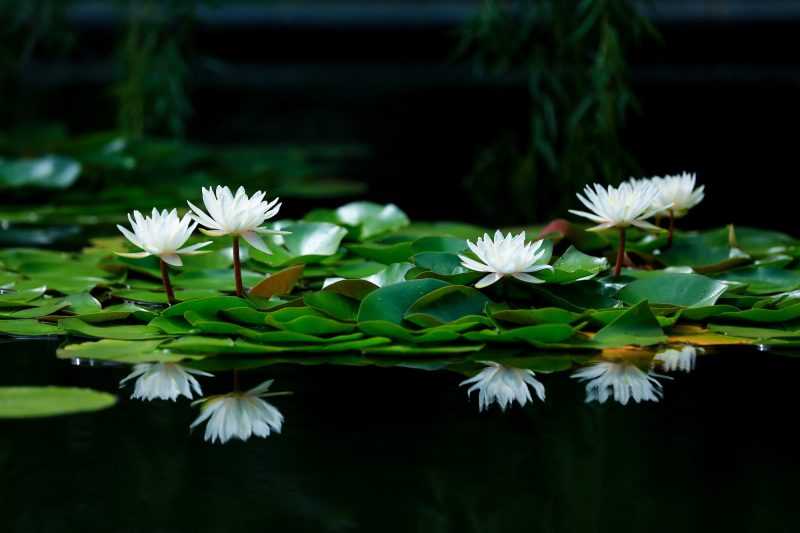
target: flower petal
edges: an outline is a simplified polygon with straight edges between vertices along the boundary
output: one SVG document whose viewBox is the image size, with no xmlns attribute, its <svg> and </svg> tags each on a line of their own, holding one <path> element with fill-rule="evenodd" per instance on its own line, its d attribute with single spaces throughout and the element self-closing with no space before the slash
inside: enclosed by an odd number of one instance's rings
<svg viewBox="0 0 800 533">
<path fill-rule="evenodd" d="M 159 256 L 165 263 L 174 266 L 183 266 L 182 261 L 179 256 L 175 253 L 164 253 Z"/>
<path fill-rule="evenodd" d="M 488 286 L 496 282 L 504 276 L 499 273 L 491 273 L 480 280 L 475 284 L 475 288 L 483 288 Z"/>
<path fill-rule="evenodd" d="M 245 231 L 240 233 L 240 236 L 249 244 L 254 248 L 262 252 L 267 254 L 272 255 L 272 253 L 261 238 L 255 232 L 251 231 Z"/>
<path fill-rule="evenodd" d="M 119 252 L 115 252 L 113 253 L 119 256 L 131 258 L 143 258 L 152 255 L 151 253 L 144 251 L 146 252 L 126 253 Z"/>
</svg>

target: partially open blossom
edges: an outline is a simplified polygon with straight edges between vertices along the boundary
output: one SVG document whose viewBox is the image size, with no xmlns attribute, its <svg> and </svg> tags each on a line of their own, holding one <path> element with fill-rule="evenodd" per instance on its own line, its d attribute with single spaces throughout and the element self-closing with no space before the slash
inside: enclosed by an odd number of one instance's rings
<svg viewBox="0 0 800 533">
<path fill-rule="evenodd" d="M 704 199 L 704 185 L 695 188 L 696 174 L 690 174 L 685 172 L 681 175 L 658 177 L 654 177 L 649 180 L 660 191 L 650 205 L 651 209 L 658 209 L 661 213 L 655 213 L 655 217 L 666 216 L 668 211 L 673 211 L 675 219 L 685 216 L 689 210 Z"/>
<path fill-rule="evenodd" d="M 665 349 L 658 352 L 655 356 L 652 362 L 654 366 L 660 366 L 663 371 L 679 371 L 689 372 L 695 368 L 697 348 L 693 346 L 684 344 L 680 349 Z"/>
<path fill-rule="evenodd" d="M 192 225 L 192 219 L 188 214 L 179 220 L 176 210 L 159 212 L 154 208 L 151 216 L 145 217 L 138 211 L 134 211 L 132 220 L 130 213 L 128 216 L 133 232 L 120 225 L 117 226 L 124 236 L 144 252 L 127 253 L 115 252 L 119 256 L 134 258 L 141 258 L 153 255 L 159 257 L 165 262 L 174 266 L 181 266 L 182 262 L 179 255 L 195 255 L 209 252 L 205 251 L 198 251 L 198 249 L 211 243 L 210 241 L 181 248 L 197 226 L 196 222 Z"/>
<path fill-rule="evenodd" d="M 657 207 L 652 206 L 660 192 L 659 188 L 648 180 L 632 180 L 623 183 L 617 188 L 610 186 L 606 188 L 598 184 L 594 184 L 594 190 L 588 186 L 584 190 L 585 197 L 580 194 L 576 194 L 580 200 L 592 213 L 570 210 L 571 213 L 588 218 L 598 224 L 587 231 L 597 231 L 614 227 L 624 228 L 632 225 L 644 229 L 658 231 L 662 230 L 645 220 L 655 214 L 669 208 L 672 204 Z"/>
<path fill-rule="evenodd" d="M 511 232 L 504 238 L 502 234 L 498 229 L 493 241 L 487 233 L 482 239 L 478 238 L 476 244 L 466 241 L 469 247 L 482 263 L 461 255 L 462 265 L 474 271 L 490 273 L 477 282 L 475 286 L 481 288 L 491 285 L 505 276 L 511 276 L 522 281 L 533 283 L 542 283 L 544 281 L 528 274 L 546 269 L 553 271 L 553 267 L 548 265 L 535 265 L 536 261 L 542 258 L 546 251 L 540 249 L 543 241 L 525 243 L 525 231 L 513 238 Z"/>
<path fill-rule="evenodd" d="M 190 425 L 192 429 L 208 419 L 204 440 L 215 442 L 218 438 L 223 444 L 234 437 L 245 441 L 252 435 L 263 437 L 269 436 L 271 430 L 279 433 L 283 422 L 283 415 L 273 406 L 260 398 L 276 394 L 266 392 L 273 382 L 271 379 L 244 393 L 238 392 L 204 398 L 194 401 L 192 405 L 201 404 L 201 415 Z"/>
<path fill-rule="evenodd" d="M 208 214 L 195 206 L 191 202 L 187 202 L 193 211 L 191 216 L 207 229 L 199 229 L 203 233 L 210 236 L 222 236 L 226 235 L 241 236 L 252 246 L 258 250 L 268 254 L 272 253 L 258 234 L 286 235 L 292 233 L 259 227 L 266 220 L 277 214 L 281 206 L 277 198 L 271 202 L 262 201 L 266 193 L 258 191 L 250 197 L 246 195 L 244 187 L 240 187 L 234 197 L 228 187 L 217 186 L 216 193 L 210 188 L 203 188 L 203 199 Z"/>
<path fill-rule="evenodd" d="M 138 376 L 132 398 L 138 398 L 150 400 L 157 398 L 175 400 L 180 395 L 184 395 L 191 400 L 192 396 L 191 388 L 199 395 L 203 394 L 198 382 L 191 374 L 213 377 L 214 375 L 188 368 L 176 363 L 155 363 L 153 364 L 138 364 L 133 367 L 132 373 L 120 382 L 121 387 L 127 381 Z"/>
<path fill-rule="evenodd" d="M 642 401 L 658 401 L 662 395 L 661 384 L 651 375 L 644 372 L 634 365 L 621 361 L 619 362 L 598 362 L 590 363 L 574 372 L 571 377 L 586 382 L 587 403 L 595 400 L 603 403 L 613 394 L 613 399 L 624 405 L 632 398 L 638 403 Z"/>
<path fill-rule="evenodd" d="M 532 399 L 528 386 L 532 386 L 539 398 L 544 401 L 545 393 L 543 384 L 534 378 L 534 374 L 531 370 L 508 367 L 496 363 L 486 362 L 487 368 L 483 369 L 479 374 L 461 383 L 462 386 L 470 383 L 474 383 L 468 390 L 468 395 L 475 390 L 479 390 L 479 410 L 488 409 L 492 402 L 497 402 L 503 410 L 515 400 L 522 406 Z"/>
</svg>

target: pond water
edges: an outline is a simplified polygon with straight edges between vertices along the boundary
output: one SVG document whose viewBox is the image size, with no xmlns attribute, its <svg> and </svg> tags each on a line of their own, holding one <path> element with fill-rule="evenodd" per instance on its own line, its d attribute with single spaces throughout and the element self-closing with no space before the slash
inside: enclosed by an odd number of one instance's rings
<svg viewBox="0 0 800 533">
<path fill-rule="evenodd" d="M 243 388 L 275 378 L 274 391 L 294 391 L 294 395 L 268 399 L 286 417 L 281 434 L 222 444 L 203 441 L 203 426 L 190 434 L 189 426 L 199 412 L 182 396 L 177 402 L 131 400 L 132 385 L 118 390 L 118 382 L 130 373 L 126 365 L 79 365 L 53 356 L 60 340 L 9 340 L 0 346 L 0 385 L 61 385 L 90 387 L 120 395 L 116 406 L 99 412 L 41 419 L 0 420 L 0 530 L 7 532 L 189 532 L 253 530 L 287 532 L 492 532 L 797 531 L 800 520 L 795 512 L 800 461 L 793 436 L 797 359 L 740 346 L 697 357 L 694 370 L 662 372 L 663 398 L 658 402 L 586 402 L 586 385 L 571 377 L 573 370 L 536 375 L 546 388 L 546 399 L 501 410 L 497 404 L 480 413 L 477 391 L 468 399 L 463 374 L 447 369 L 277 365 L 241 372 Z M 215 378 L 200 378 L 205 395 L 230 392 L 232 372 L 217 372 Z"/>
</svg>

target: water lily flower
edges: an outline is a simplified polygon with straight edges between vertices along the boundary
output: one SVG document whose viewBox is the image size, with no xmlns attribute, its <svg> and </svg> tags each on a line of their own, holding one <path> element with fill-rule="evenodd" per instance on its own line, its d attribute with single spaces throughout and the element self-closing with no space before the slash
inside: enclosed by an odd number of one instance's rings
<svg viewBox="0 0 800 533">
<path fill-rule="evenodd" d="M 504 294 L 507 290 L 507 276 L 511 276 L 522 281 L 532 283 L 543 283 L 544 281 L 529 274 L 546 269 L 553 271 L 553 267 L 549 265 L 535 265 L 536 261 L 543 257 L 545 250 L 540 250 L 543 240 L 525 243 L 525 232 L 513 237 L 510 233 L 504 238 L 502 233 L 498 230 L 492 240 L 487 232 L 482 239 L 478 238 L 476 244 L 466 241 L 469 247 L 482 263 L 459 254 L 463 266 L 472 270 L 490 273 L 477 282 L 475 288 L 481 288 L 486 287 L 503 278 L 506 283 Z"/>
<path fill-rule="evenodd" d="M 612 186 L 605 188 L 599 184 L 594 184 L 594 191 L 588 186 L 584 189 L 585 197 L 578 193 L 578 198 L 592 213 L 582 211 L 568 210 L 572 213 L 587 218 L 599 224 L 587 231 L 597 231 L 614 227 L 619 228 L 620 234 L 619 250 L 614 275 L 620 275 L 624 258 L 626 227 L 633 226 L 658 232 L 663 230 L 646 221 L 646 219 L 661 211 L 668 209 L 672 204 L 656 207 L 651 207 L 660 191 L 654 184 L 647 180 L 631 180 L 621 184 L 618 189 Z"/>
<path fill-rule="evenodd" d="M 116 226 L 130 242 L 145 251 L 132 253 L 114 252 L 118 255 L 131 258 L 142 258 L 152 255 L 159 257 L 161 266 L 162 279 L 170 303 L 175 299 L 172 290 L 166 265 L 183 266 L 179 255 L 194 255 L 210 252 L 198 249 L 212 243 L 210 241 L 181 248 L 197 226 L 197 221 L 192 225 L 192 219 L 188 214 L 179 220 L 176 208 L 169 212 L 165 209 L 160 214 L 155 207 L 151 216 L 143 217 L 139 211 L 134 211 L 132 220 L 130 213 L 128 216 L 133 232 L 120 225 Z"/>
<path fill-rule="evenodd" d="M 500 405 L 503 411 L 515 400 L 522 406 L 532 399 L 528 386 L 532 386 L 540 400 L 545 400 L 545 392 L 543 384 L 534 378 L 534 374 L 531 370 L 508 367 L 492 362 L 483 362 L 488 366 L 477 375 L 463 382 L 459 385 L 474 383 L 468 390 L 468 395 L 475 390 L 479 390 L 479 411 L 486 409 L 495 401 Z"/>
<path fill-rule="evenodd" d="M 657 219 L 669 215 L 670 221 L 668 240 L 671 245 L 675 219 L 685 216 L 690 209 L 702 201 L 704 197 L 704 185 L 695 188 L 697 174 L 685 172 L 681 175 L 654 177 L 648 180 L 657 187 L 659 193 L 651 204 L 651 208 L 661 210 L 655 214 Z"/>
<path fill-rule="evenodd" d="M 218 438 L 223 444 L 232 438 L 237 438 L 243 441 L 254 435 L 265 438 L 273 431 L 279 434 L 283 421 L 283 415 L 272 405 L 260 398 L 289 393 L 265 393 L 274 381 L 269 380 L 246 392 L 233 392 L 226 395 L 219 395 L 197 400 L 191 405 L 201 404 L 201 415 L 190 425 L 192 429 L 208 419 L 205 435 L 205 440 L 210 440 L 213 444 Z"/>
<path fill-rule="evenodd" d="M 121 387 L 129 380 L 138 376 L 132 397 L 150 400 L 157 398 L 165 400 L 169 399 L 175 401 L 178 396 L 183 395 L 192 400 L 192 388 L 198 396 L 203 394 L 198 382 L 191 374 L 213 377 L 212 374 L 188 368 L 176 363 L 157 363 L 153 364 L 138 364 L 134 366 L 130 375 L 119 382 Z"/>
<path fill-rule="evenodd" d="M 658 401 L 662 394 L 662 385 L 652 376 L 665 377 L 650 373 L 645 373 L 636 366 L 626 362 L 593 362 L 575 371 L 571 377 L 586 382 L 587 403 L 596 400 L 603 404 L 613 393 L 613 399 L 624 405 L 632 398 L 638 403 L 642 401 Z"/>
<path fill-rule="evenodd" d="M 191 203 L 187 202 L 193 212 L 191 216 L 207 229 L 200 228 L 201 233 L 215 237 L 229 235 L 233 236 L 234 268 L 236 278 L 237 294 L 240 298 L 243 291 L 239 253 L 239 236 L 254 248 L 267 254 L 273 254 L 258 234 L 287 235 L 291 232 L 270 229 L 259 226 L 279 212 L 281 205 L 277 198 L 270 202 L 262 201 L 266 193 L 258 191 L 250 197 L 246 195 L 244 187 L 240 187 L 234 197 L 228 187 L 218 186 L 215 193 L 211 187 L 202 189 L 204 203 L 208 214 Z"/>
<path fill-rule="evenodd" d="M 695 368 L 696 360 L 697 348 L 690 345 L 684 345 L 679 349 L 665 349 L 656 354 L 653 360 L 653 366 L 660 366 L 662 370 L 667 372 L 681 370 L 679 371 L 689 372 Z"/>
</svg>

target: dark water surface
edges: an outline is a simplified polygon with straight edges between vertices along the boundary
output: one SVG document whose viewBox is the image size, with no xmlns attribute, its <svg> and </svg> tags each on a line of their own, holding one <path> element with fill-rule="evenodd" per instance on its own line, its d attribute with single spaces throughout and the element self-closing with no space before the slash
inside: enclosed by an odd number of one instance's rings
<svg viewBox="0 0 800 533">
<path fill-rule="evenodd" d="M 800 530 L 797 508 L 800 461 L 793 432 L 797 422 L 796 375 L 800 360 L 749 349 L 735 349 L 698 357 L 695 371 L 670 373 L 674 380 L 661 379 L 665 395 L 661 402 L 587 404 L 585 387 L 566 372 L 536 375 L 546 388 L 547 399 L 501 411 L 497 404 L 479 414 L 477 392 L 468 400 L 462 373 L 399 368 L 278 365 L 242 373 L 244 388 L 274 377 L 273 391 L 294 390 L 294 395 L 269 399 L 285 416 L 283 431 L 268 438 L 212 444 L 203 440 L 204 426 L 189 434 L 189 426 L 199 412 L 188 400 L 144 402 L 130 399 L 132 384 L 120 391 L 117 383 L 129 373 L 124 366 L 77 366 L 53 357 L 59 341 L 14 341 L 0 344 L 0 385 L 80 385 L 120 393 L 117 406 L 100 412 L 37 420 L 0 420 L 0 532 L 215 532 L 244 531 L 283 532 L 654 532 L 790 532 Z M 199 378 L 206 395 L 229 392 L 231 372 L 217 372 L 215 378 Z"/>
</svg>

